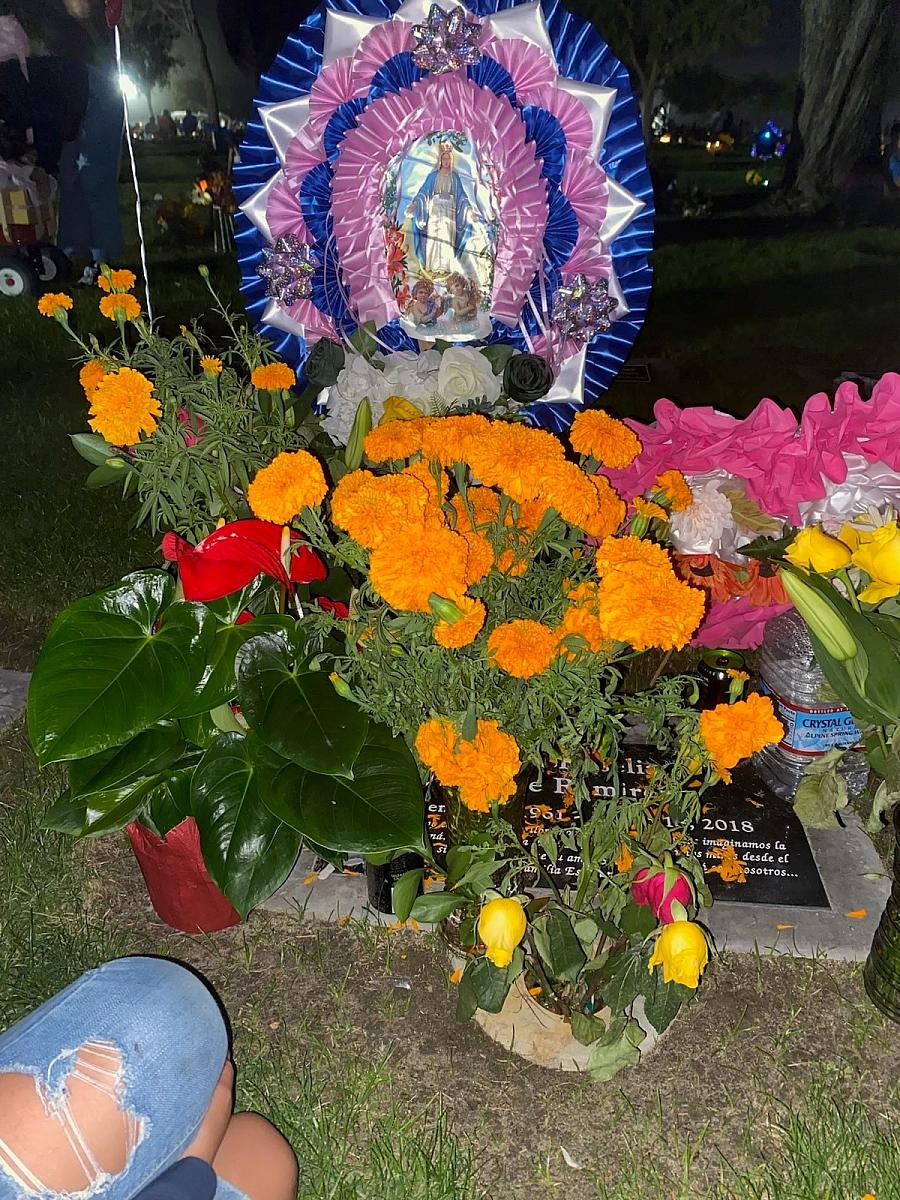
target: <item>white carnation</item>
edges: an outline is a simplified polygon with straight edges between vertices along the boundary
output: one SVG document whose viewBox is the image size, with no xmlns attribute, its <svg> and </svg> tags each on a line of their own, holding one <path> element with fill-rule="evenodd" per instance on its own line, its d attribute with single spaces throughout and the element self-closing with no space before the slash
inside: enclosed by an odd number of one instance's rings
<svg viewBox="0 0 900 1200">
<path fill-rule="evenodd" d="M 674 549 L 685 554 L 721 554 L 734 546 L 736 527 L 729 499 L 719 491 L 721 484 L 729 482 L 730 478 L 719 474 L 713 478 L 698 476 L 687 478 L 693 494 L 693 503 L 684 511 L 672 514 L 670 518 L 670 534 Z"/>
<path fill-rule="evenodd" d="M 384 373 L 359 354 L 353 355 L 340 372 L 336 383 L 327 390 L 326 413 L 322 421 L 322 427 L 337 445 L 346 445 L 352 429 L 358 407 L 363 398 L 368 397 L 372 413 L 373 425 L 377 425 L 383 414 L 385 401 L 392 392 Z"/>
</svg>

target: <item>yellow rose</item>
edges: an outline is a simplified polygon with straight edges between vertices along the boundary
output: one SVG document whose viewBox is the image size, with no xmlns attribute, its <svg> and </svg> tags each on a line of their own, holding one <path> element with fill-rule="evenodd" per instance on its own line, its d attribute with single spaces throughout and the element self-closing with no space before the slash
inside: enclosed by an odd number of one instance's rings
<svg viewBox="0 0 900 1200">
<path fill-rule="evenodd" d="M 387 398 L 384 405 L 383 415 L 379 423 L 381 425 L 400 420 L 416 420 L 422 417 L 423 413 L 415 404 L 401 396 L 392 395 Z"/>
<path fill-rule="evenodd" d="M 821 573 L 827 573 L 841 569 L 850 562 L 851 554 L 850 548 L 837 538 L 825 533 L 819 526 L 812 526 L 801 530 L 785 551 L 785 557 L 796 567 Z"/>
<path fill-rule="evenodd" d="M 664 926 L 656 942 L 653 954 L 649 962 L 650 971 L 660 964 L 663 968 L 664 983 L 676 982 L 690 988 L 697 988 L 702 973 L 708 962 L 709 954 L 706 936 L 698 925 L 690 921 L 676 921 Z"/>
<path fill-rule="evenodd" d="M 479 937 L 486 947 L 486 956 L 496 967 L 503 969 L 510 965 L 513 956 L 513 952 L 524 936 L 528 925 L 522 904 L 516 899 L 499 898 L 490 901 L 482 908 L 477 927 Z"/>
<path fill-rule="evenodd" d="M 860 599 L 868 603 L 877 604 L 900 593 L 900 529 L 895 521 L 875 529 L 870 537 L 861 543 L 852 555 L 852 563 L 867 573 L 873 581 L 859 595 Z"/>
</svg>

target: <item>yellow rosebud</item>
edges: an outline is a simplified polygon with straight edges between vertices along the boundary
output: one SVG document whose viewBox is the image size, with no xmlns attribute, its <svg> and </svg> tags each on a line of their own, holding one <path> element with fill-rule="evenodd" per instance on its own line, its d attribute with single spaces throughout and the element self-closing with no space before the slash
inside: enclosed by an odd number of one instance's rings
<svg viewBox="0 0 900 1200">
<path fill-rule="evenodd" d="M 812 526 L 801 530 L 785 551 L 785 557 L 795 566 L 805 570 L 812 570 L 822 574 L 842 569 L 850 562 L 851 554 L 850 548 L 840 540 L 826 533 L 819 526 Z"/>
<path fill-rule="evenodd" d="M 479 937 L 486 947 L 486 956 L 497 968 L 504 969 L 512 962 L 513 952 L 525 935 L 527 922 L 522 904 L 516 899 L 499 898 L 490 901 L 482 908 L 477 927 Z"/>
<path fill-rule="evenodd" d="M 655 966 L 662 965 L 664 983 L 676 982 L 690 988 L 697 988 L 700 976 L 708 963 L 709 953 L 706 937 L 702 930 L 696 923 L 689 921 L 675 921 L 664 926 L 656 942 L 649 966 L 651 974 Z"/>
<path fill-rule="evenodd" d="M 379 424 L 385 424 L 399 420 L 415 420 L 422 417 L 423 413 L 415 404 L 401 396 L 394 395 L 387 398 L 384 405 L 383 414 Z"/>
<path fill-rule="evenodd" d="M 895 521 L 875 529 L 870 538 L 860 544 L 852 555 L 852 563 L 867 573 L 873 581 L 859 595 L 860 599 L 868 603 L 877 604 L 900 593 L 900 529 Z"/>
</svg>

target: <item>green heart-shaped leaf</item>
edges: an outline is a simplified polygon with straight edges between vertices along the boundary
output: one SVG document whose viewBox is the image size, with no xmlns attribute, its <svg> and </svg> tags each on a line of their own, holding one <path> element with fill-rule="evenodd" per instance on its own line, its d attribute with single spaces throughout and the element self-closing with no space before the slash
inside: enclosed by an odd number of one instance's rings
<svg viewBox="0 0 900 1200">
<path fill-rule="evenodd" d="M 355 762 L 353 779 L 313 774 L 272 753 L 259 752 L 260 785 L 265 804 L 277 816 L 313 842 L 340 853 L 372 853 L 421 847 L 424 828 L 424 797 L 416 763 L 402 739 L 392 739 L 387 731 L 373 727 Z"/>
<path fill-rule="evenodd" d="M 203 671 L 214 618 L 202 604 L 171 603 L 175 584 L 164 571 L 147 571 L 128 576 L 119 584 L 73 603 L 56 619 L 36 664 L 28 696 L 28 729 L 40 765 L 94 755 L 122 743 L 173 713 L 193 690 Z"/>
<path fill-rule="evenodd" d="M 237 655 L 238 693 L 244 718 L 261 740 L 280 755 L 309 771 L 327 775 L 353 776 L 355 762 L 366 736 L 369 720 L 354 704 L 339 697 L 325 673 L 305 671 L 294 665 L 299 654 L 289 648 L 284 638 L 272 633 L 249 638 Z"/>
<path fill-rule="evenodd" d="M 69 767 L 70 792 L 75 796 L 121 788 L 143 777 L 157 774 L 177 761 L 183 753 L 184 741 L 178 725 L 171 722 L 163 722 L 142 732 L 123 745 L 71 763 Z"/>
<path fill-rule="evenodd" d="M 203 857 L 212 878 L 244 918 L 253 907 L 273 894 L 290 873 L 299 852 L 301 838 L 297 831 L 281 821 L 261 799 L 254 760 L 254 739 L 233 733 L 221 735 L 204 755 L 194 774 L 191 786 L 191 808 L 198 824 Z"/>
<path fill-rule="evenodd" d="M 207 664 L 195 695 L 179 707 L 178 718 L 198 716 L 222 705 L 233 699 L 237 693 L 237 685 L 235 669 L 237 653 L 250 638 L 266 633 L 283 633 L 287 638 L 295 622 L 289 617 L 278 614 L 265 614 L 239 625 L 233 619 L 216 623 L 209 651 Z"/>
</svg>

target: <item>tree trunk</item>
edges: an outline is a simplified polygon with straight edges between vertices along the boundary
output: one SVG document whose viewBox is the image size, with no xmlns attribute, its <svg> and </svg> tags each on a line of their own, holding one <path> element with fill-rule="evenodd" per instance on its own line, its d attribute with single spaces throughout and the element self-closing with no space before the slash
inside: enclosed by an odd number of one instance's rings
<svg viewBox="0 0 900 1200">
<path fill-rule="evenodd" d="M 198 57 L 197 65 L 204 87 L 209 119 L 214 128 L 218 128 L 220 119 L 217 89 L 210 63 L 206 41 L 196 13 L 194 0 L 183 0 L 189 31 L 195 43 Z"/>
<path fill-rule="evenodd" d="M 152 100 L 152 87 L 146 87 L 144 94 L 149 114 L 148 121 L 155 121 L 155 112 Z"/>
<path fill-rule="evenodd" d="M 802 100 L 793 136 L 799 135 L 801 145 L 792 192 L 803 204 L 817 208 L 827 201 L 846 178 L 856 158 L 866 148 L 860 143 L 868 106 L 878 82 L 878 67 L 896 0 L 803 0 L 799 76 Z"/>
<path fill-rule="evenodd" d="M 640 106 L 642 131 L 645 143 L 649 148 L 652 138 L 652 125 L 655 96 L 658 86 L 658 73 L 654 67 L 647 72 L 634 71 L 638 78 L 638 84 L 640 88 Z"/>
</svg>

